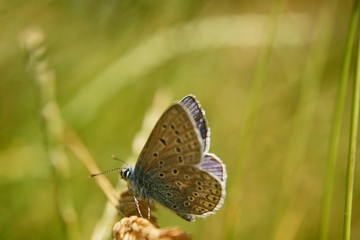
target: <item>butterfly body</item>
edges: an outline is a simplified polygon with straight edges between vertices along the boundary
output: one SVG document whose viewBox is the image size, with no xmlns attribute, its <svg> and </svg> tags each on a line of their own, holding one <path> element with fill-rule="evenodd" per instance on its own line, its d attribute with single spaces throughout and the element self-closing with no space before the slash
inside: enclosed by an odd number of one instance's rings
<svg viewBox="0 0 360 240">
<path fill-rule="evenodd" d="M 204 112 L 194 96 L 188 95 L 179 102 L 172 105 L 160 118 L 153 130 L 140 155 L 134 168 L 128 167 L 121 171 L 121 177 L 128 181 L 128 188 L 139 198 L 144 198 L 153 199 L 168 208 L 172 210 L 187 221 L 193 221 L 196 216 L 206 216 L 213 213 L 216 210 L 221 207 L 225 194 L 226 171 L 224 165 L 216 155 L 208 153 L 209 141 L 209 130 L 204 116 Z"/>
</svg>

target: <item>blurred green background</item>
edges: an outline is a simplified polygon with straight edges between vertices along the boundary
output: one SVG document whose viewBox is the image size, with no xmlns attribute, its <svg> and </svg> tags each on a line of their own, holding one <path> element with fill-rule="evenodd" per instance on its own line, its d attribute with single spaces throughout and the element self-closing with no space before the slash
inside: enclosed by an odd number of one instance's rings
<svg viewBox="0 0 360 240">
<path fill-rule="evenodd" d="M 123 166 L 110 158 L 111 154 L 126 160 L 137 155 L 144 140 L 134 144 L 134 137 L 141 128 L 146 136 L 159 115 L 168 105 L 190 93 L 196 95 L 204 108 L 212 132 L 210 152 L 216 153 L 228 167 L 227 195 L 223 207 L 213 216 L 188 223 L 161 207 L 157 216 L 161 227 L 179 226 L 196 239 L 319 239 L 329 144 L 335 104 L 342 69 L 349 19 L 352 5 L 351 1 L 187 1 L 104 1 L 86 0 L 60 1 L 40 0 L 36 1 L 4 0 L 0 2 L 0 160 L 0 239 L 110 239 L 112 226 L 119 216 L 105 224 L 99 222 L 104 211 L 107 199 L 94 180 L 86 178 L 89 172 L 73 153 L 66 147 L 67 143 L 61 136 L 62 126 L 54 124 L 55 140 L 50 132 L 44 142 L 47 124 L 42 117 L 44 103 L 54 95 L 65 123 L 77 134 L 102 170 Z M 349 83 L 336 163 L 328 235 L 327 239 L 340 239 L 342 235 L 352 82 Z M 360 239 L 360 192 L 358 163 L 356 170 L 352 227 L 352 239 Z M 70 235 L 56 208 L 62 198 L 74 210 L 68 217 L 75 220 Z M 66 155 L 66 161 L 57 165 L 61 170 L 54 169 L 48 156 L 54 148 Z M 149 130 L 143 127 L 143 118 L 154 109 Z M 115 172 L 106 175 L 115 186 L 120 175 Z M 101 234 L 96 229 L 99 225 L 108 230 Z M 66 195 L 56 194 L 56 189 L 65 189 Z"/>
</svg>

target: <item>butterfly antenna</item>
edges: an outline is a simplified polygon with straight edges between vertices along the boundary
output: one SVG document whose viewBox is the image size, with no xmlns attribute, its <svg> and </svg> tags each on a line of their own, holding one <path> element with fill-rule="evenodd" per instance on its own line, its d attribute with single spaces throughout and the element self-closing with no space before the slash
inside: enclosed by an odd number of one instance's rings
<svg viewBox="0 0 360 240">
<path fill-rule="evenodd" d="M 112 157 L 112 159 L 122 162 L 126 164 L 126 166 L 129 166 L 128 163 L 123 160 L 118 158 L 113 154 Z"/>
<path fill-rule="evenodd" d="M 113 169 L 107 170 L 103 172 L 98 173 L 89 175 L 88 178 L 90 178 L 105 174 L 112 171 L 123 169 L 124 168 L 115 168 Z"/>
</svg>

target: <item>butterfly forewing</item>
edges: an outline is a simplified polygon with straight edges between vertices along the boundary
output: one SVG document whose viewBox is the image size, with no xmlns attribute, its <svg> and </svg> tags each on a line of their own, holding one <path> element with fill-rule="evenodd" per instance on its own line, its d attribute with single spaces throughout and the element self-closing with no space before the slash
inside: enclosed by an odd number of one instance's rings
<svg viewBox="0 0 360 240">
<path fill-rule="evenodd" d="M 141 169 L 145 176 L 151 169 L 160 169 L 168 166 L 180 164 L 191 164 L 191 165 L 199 163 L 202 157 L 202 143 L 197 128 L 194 128 L 194 122 L 187 111 L 182 105 L 177 103 L 173 105 L 160 117 L 141 153 L 135 168 L 135 173 Z"/>
</svg>

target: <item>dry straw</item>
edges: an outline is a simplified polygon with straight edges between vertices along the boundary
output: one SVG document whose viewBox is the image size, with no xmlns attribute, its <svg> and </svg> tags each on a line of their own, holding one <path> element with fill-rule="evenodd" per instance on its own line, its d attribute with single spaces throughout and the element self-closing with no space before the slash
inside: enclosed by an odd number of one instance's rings
<svg viewBox="0 0 360 240">
<path fill-rule="evenodd" d="M 119 222 L 114 225 L 113 230 L 113 239 L 116 240 L 120 239 L 125 240 L 169 240 L 189 240 L 192 238 L 180 229 L 176 227 L 161 229 L 157 227 L 149 221 L 147 219 L 135 216 L 133 216 L 124 218 Z"/>
</svg>

